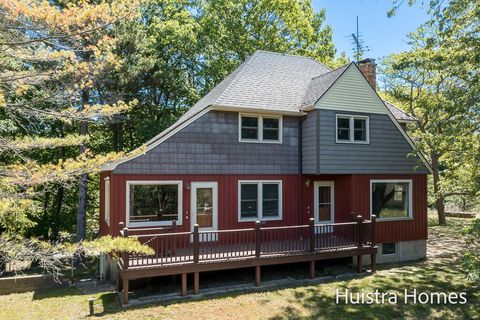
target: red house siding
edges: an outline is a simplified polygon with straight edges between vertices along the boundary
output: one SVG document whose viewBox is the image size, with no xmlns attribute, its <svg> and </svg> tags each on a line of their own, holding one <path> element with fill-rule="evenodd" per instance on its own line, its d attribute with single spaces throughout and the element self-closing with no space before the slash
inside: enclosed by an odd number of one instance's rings
<svg viewBox="0 0 480 320">
<path fill-rule="evenodd" d="M 377 222 L 377 243 L 427 239 L 427 183 L 426 175 L 323 175 L 319 176 L 279 175 L 136 175 L 114 174 L 104 171 L 101 175 L 100 202 L 100 233 L 104 235 L 108 234 L 117 235 L 119 221 L 125 222 L 126 210 L 126 180 L 183 180 L 183 225 L 177 227 L 179 231 L 190 231 L 190 193 L 189 186 L 191 182 L 199 181 L 218 181 L 218 229 L 232 229 L 253 227 L 254 222 L 238 222 L 238 180 L 282 180 L 283 210 L 282 221 L 266 221 L 264 226 L 272 226 L 306 224 L 309 218 L 313 217 L 314 207 L 313 199 L 314 181 L 323 180 L 334 181 L 335 213 L 335 222 L 341 222 L 352 221 L 352 213 L 359 214 L 368 220 L 370 213 L 370 179 L 413 179 L 413 220 Z M 110 176 L 111 201 L 110 210 L 110 227 L 105 223 L 104 214 L 104 180 L 105 176 Z"/>
<path fill-rule="evenodd" d="M 354 195 L 352 198 L 352 211 L 362 214 L 370 212 L 370 179 L 412 179 L 412 184 L 413 190 L 412 194 L 413 198 L 413 220 L 393 221 L 379 221 L 377 224 L 377 242 L 391 242 L 427 239 L 428 234 L 427 227 L 427 175 L 355 175 L 352 182 Z"/>
<path fill-rule="evenodd" d="M 270 226 L 293 225 L 301 223 L 299 213 L 299 175 L 293 175 L 275 176 L 269 175 L 171 175 L 120 175 L 114 174 L 110 176 L 111 178 L 111 207 L 110 229 L 105 224 L 103 204 L 101 208 L 101 234 L 118 234 L 118 225 L 120 221 L 125 222 L 126 210 L 126 182 L 129 180 L 183 180 L 183 198 L 182 198 L 183 210 L 182 225 L 177 227 L 179 231 L 190 231 L 190 191 L 187 186 L 192 182 L 199 182 L 216 181 L 218 184 L 218 225 L 219 229 L 225 229 L 246 228 L 254 226 L 254 222 L 238 222 L 238 205 L 237 201 L 238 187 L 238 180 L 282 180 L 283 208 L 282 221 L 271 221 L 265 222 L 265 226 Z M 101 202 L 103 202 L 103 194 L 101 190 Z"/>
</svg>

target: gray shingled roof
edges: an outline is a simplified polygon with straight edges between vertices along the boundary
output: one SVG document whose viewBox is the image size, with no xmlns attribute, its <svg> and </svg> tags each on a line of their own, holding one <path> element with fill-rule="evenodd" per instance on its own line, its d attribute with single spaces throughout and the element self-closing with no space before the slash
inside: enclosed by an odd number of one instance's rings
<svg viewBox="0 0 480 320">
<path fill-rule="evenodd" d="M 331 71 L 327 67 L 313 59 L 305 57 L 295 56 L 269 52 L 257 51 L 246 63 L 242 69 L 237 75 L 233 81 L 213 104 L 223 106 L 232 106 L 238 108 L 253 108 L 263 110 L 270 110 L 294 112 L 299 112 L 302 101 L 306 91 L 312 79 L 313 78 Z"/>
<path fill-rule="evenodd" d="M 332 85 L 343 73 L 350 64 L 331 70 L 324 65 L 311 58 L 264 51 L 257 51 L 194 105 L 174 124 L 148 142 L 150 144 L 164 136 L 178 126 L 210 106 L 227 107 L 252 110 L 283 112 L 299 112 L 305 107 L 315 104 Z M 387 106 L 397 119 L 407 121 L 415 120 L 391 104 L 386 102 Z"/>
<path fill-rule="evenodd" d="M 231 107 L 269 111 L 300 112 L 303 98 L 312 78 L 329 72 L 330 68 L 311 58 L 264 51 L 257 51 L 194 105 L 174 124 L 152 139 L 147 144 L 153 143 L 181 124 L 208 107 L 213 106 Z"/>
<path fill-rule="evenodd" d="M 329 68 L 311 58 L 263 51 L 257 51 L 193 106 L 180 120 L 211 105 L 253 109 L 298 112 L 304 95 L 313 78 L 329 72 Z"/>
<path fill-rule="evenodd" d="M 401 122 L 413 122 L 417 120 L 413 117 L 409 115 L 402 110 L 391 103 L 385 100 L 383 100 L 383 101 L 388 108 L 396 119 Z"/>
</svg>

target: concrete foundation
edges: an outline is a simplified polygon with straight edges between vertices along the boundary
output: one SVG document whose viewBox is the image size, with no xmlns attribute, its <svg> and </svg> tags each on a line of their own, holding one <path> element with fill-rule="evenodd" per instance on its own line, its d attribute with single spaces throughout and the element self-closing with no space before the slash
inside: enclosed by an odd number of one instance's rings
<svg viewBox="0 0 480 320">
<path fill-rule="evenodd" d="M 103 254 L 100 258 L 100 275 L 101 279 L 107 282 L 114 284 L 118 281 L 118 262 L 114 259 L 111 258 L 110 255 Z"/>
<path fill-rule="evenodd" d="M 61 282 L 56 282 L 51 275 L 40 275 L 21 275 L 12 277 L 8 277 L 0 278 L 0 294 L 20 293 L 25 292 L 32 291 L 40 289 L 45 289 L 65 286 L 68 285 L 68 281 L 60 278 Z"/>
<path fill-rule="evenodd" d="M 382 254 L 382 244 L 378 244 L 377 264 L 382 264 L 402 262 L 413 261 L 423 259 L 426 257 L 426 240 L 414 240 L 412 241 L 407 241 L 397 242 L 397 249 L 395 254 L 391 254 L 385 255 Z M 370 265 L 370 256 L 364 256 L 362 262 L 363 265 Z M 354 264 L 356 265 L 356 256 L 353 259 Z"/>
</svg>

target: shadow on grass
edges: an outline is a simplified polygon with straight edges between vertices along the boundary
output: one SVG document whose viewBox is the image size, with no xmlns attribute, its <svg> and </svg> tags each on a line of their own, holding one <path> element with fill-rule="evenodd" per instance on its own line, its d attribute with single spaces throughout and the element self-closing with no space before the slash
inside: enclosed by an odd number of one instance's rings
<svg viewBox="0 0 480 320">
<path fill-rule="evenodd" d="M 64 286 L 66 287 L 54 288 L 43 288 L 35 290 L 34 291 L 33 295 L 32 300 L 40 300 L 54 298 L 69 296 L 81 296 L 82 294 L 78 288 L 74 287 Z"/>
<path fill-rule="evenodd" d="M 193 276 L 188 278 L 188 285 L 189 295 L 166 301 L 152 299 L 144 304 L 140 305 L 133 305 L 128 307 L 129 311 L 146 309 L 159 306 L 163 307 L 167 307 L 171 305 L 179 305 L 187 303 L 208 301 L 214 299 L 220 299 L 235 298 L 247 294 L 255 292 L 272 292 L 280 290 L 295 288 L 303 285 L 298 283 L 303 280 L 308 281 L 308 263 L 293 264 L 270 266 L 265 266 L 262 270 L 262 281 L 264 282 L 284 279 L 299 280 L 270 288 L 258 288 L 254 286 L 254 269 L 250 268 L 218 271 L 212 272 L 203 272 L 201 278 L 201 284 L 200 291 L 208 289 L 219 289 L 220 293 L 223 289 L 233 286 L 246 284 L 251 286 L 247 289 L 242 289 L 226 293 L 207 294 L 198 296 L 193 295 Z M 145 287 L 130 294 L 131 301 L 136 298 L 148 297 L 157 294 L 177 293 L 180 289 L 179 276 L 176 277 L 176 283 L 172 283 L 172 276 L 160 277 L 163 281 L 158 282 L 150 287 Z M 103 294 L 98 298 L 104 310 L 94 315 L 98 316 L 104 316 L 110 314 L 119 312 L 123 310 L 120 306 L 118 293 Z M 317 277 L 328 276 L 332 269 L 343 270 L 343 273 L 351 273 L 355 270 L 339 264 L 338 268 L 333 267 L 336 263 L 333 261 L 326 261 L 323 263 L 318 263 L 316 267 Z M 324 283 L 331 283 L 339 280 L 332 279 Z M 359 279 L 368 275 L 359 275 Z M 262 304 L 261 300 L 257 300 L 258 303 Z M 267 304 L 268 299 L 262 303 Z"/>
<path fill-rule="evenodd" d="M 272 319 L 291 319 L 306 318 L 317 319 L 328 318 L 340 319 L 346 316 L 350 319 L 443 318 L 474 319 L 480 317 L 479 304 L 479 288 L 467 282 L 458 269 L 458 261 L 451 258 L 439 258 L 408 263 L 385 265 L 379 266 L 379 272 L 375 275 L 356 278 L 349 280 L 334 280 L 321 284 L 299 285 L 292 282 L 291 284 L 260 291 L 268 293 L 268 297 L 259 296 L 257 303 L 265 306 L 271 299 L 282 299 L 284 308 L 272 310 Z M 95 297 L 95 316 L 107 316 L 122 312 L 116 292 L 100 292 L 89 294 L 84 294 L 78 289 L 74 287 L 69 287 L 47 291 L 39 291 L 34 293 L 34 299 L 41 299 L 70 296 L 78 296 L 85 304 L 85 313 L 88 313 L 88 297 Z M 418 292 L 466 292 L 468 301 L 466 305 L 403 304 L 403 289 L 411 291 L 416 288 Z M 398 294 L 398 305 L 380 304 L 366 305 L 336 304 L 335 290 L 343 291 L 347 288 L 350 292 L 373 291 L 377 289 L 381 292 L 393 292 Z M 231 293 L 200 297 L 193 296 L 161 303 L 129 307 L 129 312 L 146 309 L 153 307 L 165 307 L 215 299 L 217 304 L 229 298 L 235 298 L 246 294 L 245 290 Z M 298 279 L 306 279 L 306 266 L 302 265 L 297 270 L 293 270 L 291 265 L 277 271 L 279 277 L 289 276 Z M 232 282 L 239 279 L 246 280 L 253 285 L 253 270 L 247 270 L 247 274 L 239 274 L 237 270 L 233 270 L 217 280 L 222 283 L 228 276 Z M 207 278 L 201 277 L 202 288 L 214 288 L 213 283 L 208 283 Z M 271 275 L 265 275 L 264 279 L 275 278 Z"/>
<path fill-rule="evenodd" d="M 455 267 L 456 261 L 448 261 L 444 260 L 436 262 L 426 261 L 415 263 L 395 265 L 395 270 L 389 270 L 382 266 L 383 272 L 374 276 L 356 281 L 339 282 L 333 286 L 321 286 L 296 289 L 292 299 L 287 302 L 287 306 L 271 319 L 298 319 L 298 308 L 306 310 L 309 315 L 307 318 L 316 319 L 344 318 L 353 319 L 401 319 L 410 318 L 417 319 L 428 318 L 471 319 L 480 318 L 479 302 L 479 288 L 466 281 Z M 338 305 L 336 299 L 336 289 L 344 294 L 346 288 L 351 292 L 374 292 L 376 288 L 381 292 L 392 292 L 398 295 L 397 304 L 352 304 L 346 304 L 344 299 L 339 300 Z M 411 298 L 405 305 L 404 292 L 406 288 L 410 294 L 416 289 L 417 293 L 424 292 L 430 293 L 435 292 L 465 292 L 467 296 L 467 304 L 414 304 Z"/>
</svg>

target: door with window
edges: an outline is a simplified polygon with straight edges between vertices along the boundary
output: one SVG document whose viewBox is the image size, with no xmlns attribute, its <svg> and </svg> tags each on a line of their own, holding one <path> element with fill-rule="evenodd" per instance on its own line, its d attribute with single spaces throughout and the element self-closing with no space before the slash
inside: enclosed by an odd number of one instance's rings
<svg viewBox="0 0 480 320">
<path fill-rule="evenodd" d="M 191 230 L 193 230 L 195 224 L 199 224 L 199 231 L 214 231 L 218 230 L 218 193 L 217 182 L 191 182 Z M 216 240 L 216 237 L 211 238 Z"/>
<path fill-rule="evenodd" d="M 334 222 L 334 181 L 314 181 L 314 215 L 315 223 L 320 224 L 330 224 Z"/>
</svg>

